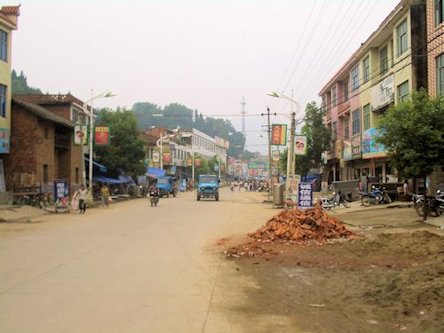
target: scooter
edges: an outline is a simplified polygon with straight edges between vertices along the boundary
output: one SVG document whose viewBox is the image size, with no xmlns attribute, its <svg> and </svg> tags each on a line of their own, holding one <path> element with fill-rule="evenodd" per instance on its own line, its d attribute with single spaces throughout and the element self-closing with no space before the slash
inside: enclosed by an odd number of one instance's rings
<svg viewBox="0 0 444 333">
<path fill-rule="evenodd" d="M 345 208 L 349 208 L 350 207 L 350 203 L 346 198 L 346 196 L 341 193 L 341 191 L 337 192 L 339 193 L 333 192 L 333 196 L 330 198 L 322 198 L 321 200 L 322 208 L 324 209 L 331 210 L 329 209 L 334 208 L 338 207 L 342 204 Z"/>
<path fill-rule="evenodd" d="M 156 206 L 157 206 L 157 205 L 159 201 L 159 192 L 157 191 L 151 191 L 150 194 L 150 201 L 151 207 Z"/>
</svg>

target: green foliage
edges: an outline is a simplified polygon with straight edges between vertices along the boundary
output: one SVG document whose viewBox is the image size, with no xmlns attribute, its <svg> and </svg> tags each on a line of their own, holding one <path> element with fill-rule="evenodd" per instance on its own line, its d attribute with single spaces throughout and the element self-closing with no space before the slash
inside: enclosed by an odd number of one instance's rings
<svg viewBox="0 0 444 333">
<path fill-rule="evenodd" d="M 202 114 L 198 114 L 197 110 L 192 110 L 181 104 L 173 103 L 162 108 L 152 103 L 145 102 L 133 104 L 133 110 L 137 120 L 139 130 L 146 130 L 152 127 L 160 127 L 172 130 L 178 128 L 186 130 L 190 130 L 194 128 L 212 137 L 218 136 L 230 142 L 230 147 L 228 153 L 230 156 L 239 157 L 245 145 L 245 139 L 241 132 L 237 132 L 229 120 L 208 117 L 204 118 Z"/>
<path fill-rule="evenodd" d="M 329 149 L 331 134 L 330 130 L 323 124 L 323 119 L 325 112 L 322 108 L 318 108 L 315 102 L 308 103 L 305 110 L 304 125 L 302 128 L 301 133 L 307 137 L 307 154 L 303 156 L 299 155 L 296 156 L 296 173 L 303 175 L 308 173 L 312 168 L 316 168 L 320 166 L 322 162 L 322 158 L 321 157 L 323 152 Z"/>
<path fill-rule="evenodd" d="M 139 137 L 137 125 L 137 119 L 132 111 L 125 110 L 111 111 L 103 108 L 99 113 L 96 122 L 96 126 L 109 126 L 111 135 L 110 145 L 105 147 L 99 147 L 95 148 L 98 162 L 106 165 L 111 175 L 115 177 L 119 175 L 124 170 L 129 176 L 137 176 L 145 173 L 144 161 L 145 153 L 145 144 Z"/>
<path fill-rule="evenodd" d="M 12 84 L 12 94 L 42 94 L 41 90 L 37 88 L 33 88 L 29 86 L 27 82 L 27 78 L 21 70 L 19 77 L 17 74 L 15 70 L 13 70 L 11 74 Z"/>
<path fill-rule="evenodd" d="M 443 162 L 444 150 L 444 97 L 430 98 L 425 90 L 421 90 L 412 94 L 412 100 L 397 105 L 392 107 L 380 118 L 379 127 L 379 134 L 378 141 L 384 144 L 390 155 L 390 159 L 393 165 L 397 170 L 400 176 L 406 178 L 415 177 L 423 177 L 431 174 L 435 165 Z"/>
</svg>

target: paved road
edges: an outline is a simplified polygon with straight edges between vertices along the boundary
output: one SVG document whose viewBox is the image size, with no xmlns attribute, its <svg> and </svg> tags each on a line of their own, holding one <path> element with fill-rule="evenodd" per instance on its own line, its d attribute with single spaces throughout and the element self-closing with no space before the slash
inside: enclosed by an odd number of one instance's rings
<svg viewBox="0 0 444 333">
<path fill-rule="evenodd" d="M 234 193 L 224 190 L 220 202 L 210 201 L 196 202 L 194 193 L 181 193 L 178 198 L 161 199 L 159 207 L 150 208 L 145 198 L 112 205 L 108 208 L 90 209 L 85 215 L 65 214 L 40 217 L 38 223 L 6 224 L 0 225 L 0 332 L 16 333 L 81 332 L 132 332 L 239 332 L 244 325 L 238 325 L 240 320 L 248 320 L 240 315 L 230 316 L 230 310 L 223 307 L 226 287 L 221 277 L 228 264 L 221 254 L 211 246 L 219 238 L 253 231 L 277 211 L 262 203 L 265 197 L 260 193 Z M 234 285 L 229 296 L 235 299 L 229 302 L 237 304 Z"/>
</svg>

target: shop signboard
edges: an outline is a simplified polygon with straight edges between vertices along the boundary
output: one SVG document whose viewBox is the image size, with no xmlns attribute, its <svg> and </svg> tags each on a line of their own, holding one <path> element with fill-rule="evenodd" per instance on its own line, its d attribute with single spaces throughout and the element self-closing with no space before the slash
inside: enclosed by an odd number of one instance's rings
<svg viewBox="0 0 444 333">
<path fill-rule="evenodd" d="M 352 152 L 352 158 L 355 159 L 359 159 L 362 157 L 361 140 L 361 136 L 359 135 L 354 137 L 353 137 L 351 142 Z"/>
<path fill-rule="evenodd" d="M 109 145 L 110 141 L 110 130 L 108 126 L 96 126 L 95 129 L 94 142 L 96 146 L 105 146 Z"/>
<path fill-rule="evenodd" d="M 314 191 L 313 185 L 315 184 L 303 182 L 298 184 L 298 208 L 312 208 L 313 206 L 313 189 Z"/>
<path fill-rule="evenodd" d="M 68 209 L 68 204 L 69 200 L 68 195 L 68 180 L 66 179 L 57 179 L 55 180 L 54 181 L 54 188 L 55 208 L 56 212 L 60 212 L 67 211 Z"/>
</svg>

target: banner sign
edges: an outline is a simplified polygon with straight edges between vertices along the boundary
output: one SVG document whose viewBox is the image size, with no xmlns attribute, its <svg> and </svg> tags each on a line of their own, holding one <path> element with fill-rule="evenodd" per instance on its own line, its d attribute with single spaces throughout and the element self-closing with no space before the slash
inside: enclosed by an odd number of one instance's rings
<svg viewBox="0 0 444 333">
<path fill-rule="evenodd" d="M 386 152 L 385 147 L 383 144 L 376 142 L 376 137 L 378 134 L 378 130 L 375 128 L 371 128 L 364 131 L 362 135 L 362 158 L 365 159 L 373 158 L 382 157 L 386 156 Z"/>
<path fill-rule="evenodd" d="M 313 206 L 313 184 L 311 183 L 299 183 L 298 188 L 298 207 L 301 208 L 312 208 Z"/>
<path fill-rule="evenodd" d="M 361 147 L 361 136 L 359 135 L 354 137 L 353 137 L 351 142 L 352 152 L 352 158 L 355 159 L 360 159 L 362 154 Z"/>
<path fill-rule="evenodd" d="M 68 204 L 69 200 L 68 195 L 68 180 L 66 179 L 57 179 L 55 180 L 54 181 L 54 190 L 55 206 L 56 212 L 59 211 L 66 211 L 68 208 Z"/>
<path fill-rule="evenodd" d="M 271 145 L 277 145 L 286 146 L 287 142 L 287 125 L 285 124 L 272 124 L 271 141 Z"/>
<path fill-rule="evenodd" d="M 109 145 L 110 137 L 110 132 L 109 127 L 105 126 L 98 126 L 96 127 L 95 128 L 95 138 L 94 136 L 96 146 L 105 146 Z"/>
<path fill-rule="evenodd" d="M 372 110 L 375 111 L 382 108 L 387 105 L 394 102 L 394 93 L 395 85 L 394 74 L 386 78 L 373 87 L 371 91 L 371 100 Z"/>
<path fill-rule="evenodd" d="M 153 152 L 152 155 L 152 161 L 155 163 L 159 163 L 160 161 L 160 153 L 158 152 Z"/>
<path fill-rule="evenodd" d="M 200 167 L 201 165 L 201 159 L 195 159 L 195 164 L 194 162 L 195 166 L 196 167 Z"/>
<path fill-rule="evenodd" d="M 170 152 L 164 152 L 163 155 L 163 163 L 170 164 L 171 164 L 172 160 L 172 156 Z"/>
<path fill-rule="evenodd" d="M 273 150 L 272 153 L 272 161 L 277 162 L 280 160 L 280 151 L 278 150 Z"/>
<path fill-rule="evenodd" d="M 10 138 L 9 129 L 5 128 L 0 128 L 0 153 L 4 154 L 10 152 Z"/>
<path fill-rule="evenodd" d="M 352 148 L 351 141 L 344 140 L 343 143 L 343 156 L 344 161 L 349 161 L 353 159 L 352 154 Z"/>
<path fill-rule="evenodd" d="M 88 143 L 88 129 L 87 125 L 80 125 L 76 124 L 74 127 L 74 144 L 77 145 L 87 145 Z"/>
<path fill-rule="evenodd" d="M 307 143 L 307 136 L 297 135 L 295 137 L 295 155 L 306 155 Z"/>
</svg>

